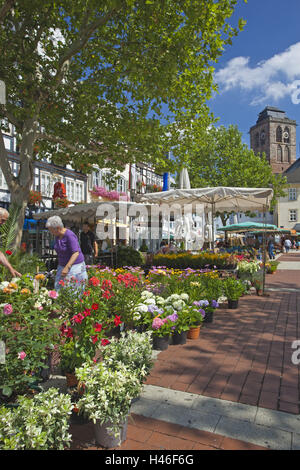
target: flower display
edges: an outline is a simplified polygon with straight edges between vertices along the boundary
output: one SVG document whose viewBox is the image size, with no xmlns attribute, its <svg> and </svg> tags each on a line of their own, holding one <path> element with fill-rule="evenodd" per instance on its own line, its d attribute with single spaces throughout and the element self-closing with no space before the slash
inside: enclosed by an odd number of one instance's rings
<svg viewBox="0 0 300 470">
<path fill-rule="evenodd" d="M 3 308 L 3 313 L 6 315 L 10 315 L 13 311 L 12 305 L 10 304 L 5 304 Z"/>
<path fill-rule="evenodd" d="M 122 200 L 126 201 L 130 200 L 126 193 L 122 192 L 114 191 L 110 191 L 103 187 L 94 186 L 93 190 L 90 191 L 92 196 L 95 198 L 98 197 L 109 200 L 114 201 Z"/>
</svg>

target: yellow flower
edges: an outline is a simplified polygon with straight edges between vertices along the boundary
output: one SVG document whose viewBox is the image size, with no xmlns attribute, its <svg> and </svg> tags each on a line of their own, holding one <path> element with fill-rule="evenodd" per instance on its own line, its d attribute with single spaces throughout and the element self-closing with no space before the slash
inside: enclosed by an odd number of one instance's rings
<svg viewBox="0 0 300 470">
<path fill-rule="evenodd" d="M 7 288 L 9 287 L 5 287 L 4 289 L 3 287 L 3 293 L 8 294 L 12 293 L 13 291 L 14 290 Z"/>
<path fill-rule="evenodd" d="M 10 282 L 8 286 L 8 288 L 12 289 L 17 290 L 18 288 L 17 284 L 16 284 L 12 282 Z"/>
<path fill-rule="evenodd" d="M 43 274 L 37 274 L 35 277 L 36 280 L 44 280 L 45 279 L 45 275 Z"/>
<path fill-rule="evenodd" d="M 25 288 L 21 289 L 20 293 L 23 294 L 30 294 L 31 293 L 29 289 Z"/>
</svg>

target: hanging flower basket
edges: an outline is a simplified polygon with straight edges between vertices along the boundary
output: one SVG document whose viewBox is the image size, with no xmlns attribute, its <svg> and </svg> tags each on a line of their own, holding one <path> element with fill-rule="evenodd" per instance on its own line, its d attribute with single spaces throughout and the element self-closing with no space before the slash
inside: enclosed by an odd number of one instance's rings
<svg viewBox="0 0 300 470">
<path fill-rule="evenodd" d="M 28 201 L 28 205 L 39 205 L 42 200 L 42 196 L 41 192 L 32 190 L 30 192 Z"/>
<path fill-rule="evenodd" d="M 54 200 L 53 198 L 54 206 L 57 208 L 63 208 L 67 207 L 72 203 L 66 198 L 55 198 Z"/>
<path fill-rule="evenodd" d="M 109 191 L 103 187 L 101 187 L 95 186 L 91 192 L 90 190 L 91 198 L 94 200 L 98 201 L 99 199 L 105 201 L 115 201 L 124 200 L 128 202 L 129 198 L 126 193 L 115 191 Z"/>
</svg>

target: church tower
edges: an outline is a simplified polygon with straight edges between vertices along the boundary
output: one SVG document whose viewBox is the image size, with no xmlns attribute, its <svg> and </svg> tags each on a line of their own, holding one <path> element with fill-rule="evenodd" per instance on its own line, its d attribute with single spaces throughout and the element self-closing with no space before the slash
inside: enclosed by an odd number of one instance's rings
<svg viewBox="0 0 300 470">
<path fill-rule="evenodd" d="M 256 124 L 250 128 L 250 147 L 256 154 L 265 152 L 267 160 L 272 168 L 273 173 L 277 174 L 282 173 L 296 161 L 296 121 L 289 119 L 284 111 L 279 110 L 278 108 L 267 106 L 259 115 Z"/>
</svg>

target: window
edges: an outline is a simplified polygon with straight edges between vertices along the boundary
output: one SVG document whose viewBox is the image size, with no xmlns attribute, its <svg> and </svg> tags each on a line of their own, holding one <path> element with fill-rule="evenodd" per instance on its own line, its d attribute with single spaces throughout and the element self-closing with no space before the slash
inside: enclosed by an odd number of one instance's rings
<svg viewBox="0 0 300 470">
<path fill-rule="evenodd" d="M 117 191 L 120 192 L 126 192 L 126 182 L 125 178 L 121 177 L 119 177 L 117 181 Z"/>
<path fill-rule="evenodd" d="M 289 210 L 289 221 L 292 222 L 296 222 L 297 220 L 297 210 L 291 209 L 293 210 Z"/>
<path fill-rule="evenodd" d="M 285 146 L 284 153 L 284 160 L 285 162 L 289 162 L 290 160 L 290 154 L 289 147 L 287 146 Z"/>
<path fill-rule="evenodd" d="M 93 187 L 97 186 L 100 187 L 102 186 L 102 172 L 101 170 L 97 170 L 93 172 L 93 176 L 92 181 Z"/>
<path fill-rule="evenodd" d="M 280 145 L 278 145 L 277 150 L 277 160 L 278 162 L 282 162 L 282 149 Z"/>
<path fill-rule="evenodd" d="M 41 172 L 41 177 L 40 175 L 41 181 L 41 191 L 42 195 L 47 197 L 51 197 L 51 178 L 50 174 L 44 173 Z"/>
<path fill-rule="evenodd" d="M 74 201 L 75 199 L 75 182 L 72 180 L 66 180 L 66 193 L 67 197 L 70 201 Z"/>
<path fill-rule="evenodd" d="M 278 126 L 276 130 L 276 141 L 278 142 L 282 142 L 282 130 L 281 126 Z"/>
<path fill-rule="evenodd" d="M 289 188 L 288 192 L 288 196 L 289 200 L 297 200 L 297 189 L 295 188 Z"/>
<path fill-rule="evenodd" d="M 8 189 L 8 187 L 6 181 L 4 177 L 4 175 L 1 169 L 0 170 L 0 188 L 3 189 Z"/>
<path fill-rule="evenodd" d="M 76 185 L 75 198 L 76 202 L 80 202 L 84 201 L 84 186 L 83 182 L 78 182 L 77 180 Z"/>
</svg>

